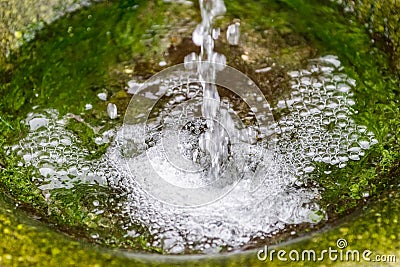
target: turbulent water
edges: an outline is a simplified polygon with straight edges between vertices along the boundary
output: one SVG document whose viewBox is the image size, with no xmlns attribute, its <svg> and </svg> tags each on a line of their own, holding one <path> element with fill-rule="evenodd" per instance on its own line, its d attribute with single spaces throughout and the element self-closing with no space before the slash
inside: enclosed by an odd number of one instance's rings
<svg viewBox="0 0 400 267">
<path fill-rule="evenodd" d="M 186 208 L 177 207 L 158 201 L 141 189 L 130 170 L 137 167 L 137 171 L 143 178 L 155 171 L 143 168 L 142 162 L 150 158 L 157 172 L 165 175 L 168 181 L 187 188 L 201 186 L 209 182 L 197 178 L 179 181 L 179 175 L 173 176 L 164 165 L 168 162 L 163 153 L 162 143 L 154 139 L 146 152 L 131 158 L 130 164 L 126 164 L 127 132 L 134 138 L 136 132 L 142 129 L 140 125 L 130 125 L 106 132 L 95 141 L 99 143 L 111 142 L 110 148 L 101 159 L 90 161 L 85 159 L 91 152 L 81 148 L 79 139 L 65 128 L 66 121 L 80 119 L 71 115 L 60 118 L 55 110 L 34 110 L 25 121 L 31 130 L 27 137 L 8 150 L 21 156 L 21 166 L 35 166 L 39 171 L 33 179 L 44 192 L 49 193 L 55 188 L 72 188 L 75 183 L 99 183 L 123 190 L 128 194 L 128 201 L 119 204 L 119 212 L 125 219 L 119 226 L 130 235 L 137 235 L 134 225 L 140 224 L 148 228 L 155 238 L 153 246 L 158 246 L 170 253 L 179 253 L 191 251 L 210 253 L 242 247 L 256 238 L 268 238 L 291 224 L 306 222 L 317 222 L 323 218 L 323 212 L 315 202 L 319 197 L 318 188 L 301 188 L 302 183 L 315 168 L 315 162 L 323 162 L 341 169 L 348 161 L 360 159 L 368 148 L 377 141 L 362 125 L 358 125 L 350 118 L 353 101 L 351 90 L 356 82 L 342 73 L 339 60 L 333 55 L 312 60 L 308 68 L 290 72 L 293 91 L 288 99 L 282 99 L 276 108 L 288 108 L 289 114 L 277 121 L 277 142 L 274 150 L 244 142 L 231 146 L 232 162 L 246 162 L 241 166 L 253 166 L 241 169 L 243 176 L 239 183 L 224 197 L 208 205 Z M 196 148 L 198 138 L 207 122 L 199 120 L 182 129 L 185 144 L 192 144 L 191 149 L 184 146 L 178 149 L 184 155 L 193 155 L 192 150 Z M 169 97 L 170 106 L 163 107 L 167 114 L 174 113 L 172 107 L 189 100 L 178 95 Z M 201 94 L 189 98 L 201 114 Z M 166 136 L 174 135 L 167 126 Z M 104 207 L 115 204 L 99 203 Z M 224 98 L 221 103 L 228 104 Z M 125 127 L 131 127 L 128 132 Z"/>
<path fill-rule="evenodd" d="M 316 203 L 320 196 L 318 187 L 303 186 L 315 169 L 318 162 L 336 168 L 343 168 L 350 160 L 360 160 L 366 150 L 378 141 L 364 126 L 356 124 L 351 118 L 354 102 L 351 91 L 357 82 L 345 75 L 339 59 L 333 55 L 310 60 L 308 68 L 289 72 L 292 91 L 289 97 L 278 102 L 277 106 L 271 109 L 263 96 L 258 95 L 254 83 L 244 78 L 233 93 L 247 103 L 249 112 L 240 115 L 230 97 L 219 97 L 217 82 L 225 75 L 235 82 L 235 77 L 242 77 L 224 64 L 227 59 L 214 51 L 214 39 L 218 38 L 220 30 L 212 27 L 212 18 L 225 12 L 223 1 L 200 1 L 203 19 L 193 33 L 193 42 L 201 47 L 200 55 L 190 54 L 185 59 L 185 64 L 151 79 L 144 85 L 139 85 L 133 80 L 128 91 L 136 93 L 126 113 L 124 125 L 104 133 L 95 139 L 96 144 L 110 143 L 110 147 L 100 159 L 88 160 L 92 152 L 82 147 L 81 140 L 65 127 L 70 120 L 85 123 L 79 116 L 69 114 L 61 118 L 55 110 L 34 109 L 25 120 L 30 132 L 23 140 L 8 149 L 8 154 L 15 153 L 21 157 L 20 166 L 34 166 L 38 170 L 32 179 L 48 198 L 54 188 L 72 188 L 78 183 L 100 184 L 123 192 L 128 197 L 108 203 L 96 203 L 96 207 L 113 207 L 116 216 L 123 219 L 117 226 L 129 237 L 140 235 L 136 225 L 144 226 L 154 237 L 153 245 L 173 254 L 190 252 L 211 253 L 241 248 L 257 240 L 269 238 L 289 225 L 307 222 L 315 223 L 325 218 L 325 213 Z M 231 24 L 227 32 L 227 39 L 231 45 L 238 45 L 239 24 Z M 286 110 L 286 115 L 274 123 L 272 113 L 276 110 Z"/>
<path fill-rule="evenodd" d="M 226 64 L 226 57 L 214 51 L 214 39 L 218 38 L 218 29 L 212 29 L 213 17 L 224 14 L 226 10 L 223 0 L 205 1 L 199 0 L 202 19 L 202 23 L 198 25 L 193 33 L 193 42 L 201 48 L 200 56 L 193 53 L 184 58 L 187 65 L 191 62 L 197 63 L 197 70 L 203 94 L 202 99 L 202 116 L 206 121 L 207 130 L 200 135 L 199 142 L 201 151 L 205 152 L 207 151 L 211 161 L 211 165 L 209 171 L 208 176 L 216 177 L 220 176 L 220 168 L 222 163 L 228 156 L 228 150 L 229 134 L 225 129 L 228 127 L 232 128 L 233 123 L 228 113 L 225 112 L 226 116 L 223 116 L 222 120 L 218 118 L 220 111 L 220 98 L 215 83 L 215 79 L 217 68 L 221 68 L 221 65 L 207 64 L 207 62 L 223 64 Z M 207 84 L 207 80 L 212 82 Z M 234 134 L 233 130 L 230 134 Z"/>
</svg>

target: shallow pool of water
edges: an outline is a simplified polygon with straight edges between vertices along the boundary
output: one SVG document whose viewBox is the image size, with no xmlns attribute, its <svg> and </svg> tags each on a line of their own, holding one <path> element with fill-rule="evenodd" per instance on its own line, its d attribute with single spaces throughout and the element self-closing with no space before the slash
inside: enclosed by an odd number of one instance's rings
<svg viewBox="0 0 400 267">
<path fill-rule="evenodd" d="M 216 49 L 227 55 L 227 62 L 251 77 L 262 91 L 274 120 L 274 147 L 242 142 L 232 144 L 223 170 L 235 180 L 233 187 L 211 204 L 192 207 L 178 207 L 153 198 L 142 186 L 156 173 L 172 184 L 187 188 L 203 186 L 211 183 L 202 176 L 181 176 L 166 155 L 165 147 L 176 152 L 176 143 L 180 153 L 192 158 L 204 123 L 192 120 L 176 137 L 167 122 L 172 119 L 191 119 L 182 117 L 181 106 L 190 106 L 192 115 L 201 111 L 201 94 L 196 93 L 196 84 L 175 90 L 168 95 L 141 94 L 136 89 L 156 72 L 182 61 L 184 56 L 197 49 L 188 38 L 196 23 L 188 14 L 196 14 L 196 8 L 190 4 L 134 3 L 128 0 L 116 3 L 100 3 L 60 19 L 37 34 L 37 39 L 27 43 L 11 55 L 3 72 L 5 81 L 1 88 L 5 96 L 2 100 L 2 187 L 38 217 L 49 223 L 57 223 L 70 234 L 107 246 L 169 254 L 200 253 L 211 254 L 260 246 L 301 235 L 325 225 L 362 205 L 366 199 L 378 195 L 393 182 L 390 174 L 398 156 L 394 144 L 397 132 L 392 122 L 400 114 L 396 107 L 397 77 L 370 66 L 378 66 L 386 70 L 386 58 L 377 48 L 371 47 L 368 35 L 347 19 L 337 15 L 333 4 L 327 6 L 325 11 L 335 18 L 330 22 L 318 23 L 319 10 L 309 11 L 310 21 L 304 21 L 306 3 L 279 3 L 268 1 L 256 4 L 269 9 L 268 15 L 259 16 L 257 5 L 243 11 L 236 2 L 229 3 L 227 16 L 218 21 L 223 32 L 234 19 L 241 19 L 242 39 L 238 46 L 231 46 L 223 39 L 216 43 Z M 152 114 L 161 118 L 148 123 L 148 148 L 135 148 L 137 133 L 145 129 L 143 125 L 123 122 L 126 109 L 128 119 L 142 114 L 154 97 L 161 98 Z M 227 113 L 231 112 L 244 129 L 254 122 L 254 112 L 234 95 L 219 89 Z M 159 12 L 158 21 L 153 21 L 142 14 L 147 7 Z M 168 197 L 173 194 L 165 188 L 150 185 L 156 193 Z M 203 166 L 208 164 L 206 155 L 193 161 Z M 188 88 L 192 88 L 193 96 L 181 97 Z M 356 40 L 343 47 L 342 42 L 350 38 Z M 131 105 L 132 91 L 138 100 Z M 334 29 L 340 36 L 329 36 Z M 394 118 L 386 120 L 385 111 Z"/>
</svg>

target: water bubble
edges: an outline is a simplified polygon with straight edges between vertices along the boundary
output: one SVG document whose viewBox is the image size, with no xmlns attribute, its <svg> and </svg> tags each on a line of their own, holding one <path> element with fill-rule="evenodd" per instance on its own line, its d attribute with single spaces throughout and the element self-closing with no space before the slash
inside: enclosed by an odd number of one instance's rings
<svg viewBox="0 0 400 267">
<path fill-rule="evenodd" d="M 377 144 L 378 142 L 378 140 L 374 138 L 372 138 L 370 142 L 370 144 L 371 146 Z"/>
<path fill-rule="evenodd" d="M 369 149 L 370 147 L 370 142 L 368 138 L 364 137 L 360 137 L 359 139 L 358 137 L 358 143 L 362 149 Z"/>
<path fill-rule="evenodd" d="M 347 99 L 347 103 L 350 107 L 351 106 L 355 105 L 355 101 L 353 99 L 349 98 Z"/>
<path fill-rule="evenodd" d="M 336 122 L 339 127 L 343 128 L 347 126 L 348 124 L 347 117 L 341 117 L 343 118 L 338 118 Z"/>
<path fill-rule="evenodd" d="M 91 238 L 93 239 L 97 239 L 101 236 L 97 233 L 93 233 L 92 235 L 91 233 Z"/>
<path fill-rule="evenodd" d="M 36 117 L 38 118 L 27 119 L 28 123 L 29 123 L 30 131 L 35 131 L 41 128 L 42 127 L 46 127 L 50 121 L 46 118 Z"/>
<path fill-rule="evenodd" d="M 106 101 L 107 99 L 107 93 L 101 92 L 103 93 L 98 93 L 98 95 L 97 95 L 100 100 Z"/>
<path fill-rule="evenodd" d="M 88 103 L 86 104 L 85 105 L 85 110 L 91 110 L 93 107 L 93 105 L 89 103 Z"/>
<path fill-rule="evenodd" d="M 345 162 L 341 162 L 337 165 L 339 166 L 337 167 L 341 169 L 346 167 L 347 165 L 347 163 Z"/>
<path fill-rule="evenodd" d="M 367 131 L 367 127 L 362 125 L 357 125 L 357 129 L 359 133 L 365 133 Z"/>
<path fill-rule="evenodd" d="M 346 93 L 350 91 L 350 86 L 344 83 L 339 83 L 337 86 L 338 90 L 343 93 Z"/>
<path fill-rule="evenodd" d="M 338 108 L 339 104 L 339 100 L 336 98 L 328 98 L 326 102 L 326 106 L 329 108 L 334 109 Z"/>
<path fill-rule="evenodd" d="M 324 125 L 329 125 L 331 123 L 331 119 L 328 117 L 324 117 L 321 119 L 321 123 Z"/>
<path fill-rule="evenodd" d="M 356 161 L 360 160 L 360 157 L 358 153 L 356 152 L 350 152 L 349 155 L 349 159 Z"/>
<path fill-rule="evenodd" d="M 307 166 L 304 168 L 304 172 L 306 173 L 310 173 L 314 171 L 315 167 L 313 166 Z"/>
<path fill-rule="evenodd" d="M 362 150 L 361 149 L 358 143 L 353 143 L 349 146 L 348 150 L 349 152 L 358 153 Z"/>
</svg>

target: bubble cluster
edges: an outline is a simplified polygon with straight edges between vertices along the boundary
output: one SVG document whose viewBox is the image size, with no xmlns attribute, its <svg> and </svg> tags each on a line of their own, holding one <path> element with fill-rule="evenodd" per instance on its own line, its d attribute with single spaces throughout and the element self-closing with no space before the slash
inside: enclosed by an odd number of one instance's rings
<svg viewBox="0 0 400 267">
<path fill-rule="evenodd" d="M 9 148 L 8 153 L 16 152 L 16 155 L 21 157 L 20 166 L 34 166 L 38 171 L 32 179 L 38 186 L 42 190 L 48 190 L 58 188 L 72 188 L 75 183 L 89 183 L 106 184 L 106 178 L 103 171 L 93 167 L 92 163 L 85 158 L 95 152 L 82 147 L 80 139 L 72 133 L 66 129 L 66 124 L 69 119 L 74 119 L 67 116 L 64 118 L 59 118 L 57 110 L 40 110 L 40 111 L 29 113 L 26 119 L 26 123 L 30 130 L 26 137 L 17 144 Z M 103 138 L 108 138 L 106 133 Z"/>
<path fill-rule="evenodd" d="M 292 92 L 289 99 L 283 100 L 278 103 L 278 108 L 287 109 L 288 115 L 282 118 L 278 123 L 280 146 L 281 153 L 293 158 L 292 161 L 296 167 L 296 174 L 300 176 L 313 171 L 317 162 L 333 165 L 343 169 L 350 160 L 359 160 L 368 148 L 377 143 L 373 133 L 368 131 L 365 126 L 357 125 L 352 118 L 355 111 L 352 107 L 355 103 L 351 89 L 356 86 L 356 81 L 341 73 L 340 61 L 335 56 L 326 56 L 313 61 L 307 69 L 290 72 Z"/>
<path fill-rule="evenodd" d="M 257 178 L 259 183 L 255 186 L 253 179 L 245 178 L 228 194 L 217 201 L 207 205 L 194 208 L 179 208 L 162 203 L 143 193 L 131 177 L 122 175 L 112 181 L 117 188 L 122 188 L 128 192 L 129 201 L 125 203 L 127 214 L 133 223 L 139 223 L 147 226 L 154 235 L 155 240 L 152 246 L 159 246 L 169 253 L 175 254 L 189 251 L 200 253 L 217 253 L 224 249 L 230 250 L 242 247 L 255 238 L 267 238 L 284 229 L 286 224 L 295 224 L 307 222 L 316 222 L 322 219 L 318 214 L 320 209 L 314 200 L 318 195 L 318 191 L 314 189 L 295 189 L 293 185 L 297 178 L 290 174 L 290 163 L 283 165 L 272 162 L 273 155 L 268 155 L 268 151 L 260 151 L 258 147 L 247 147 L 243 146 L 237 148 L 232 152 L 241 155 L 251 154 L 249 150 L 254 149 L 254 154 L 259 153 L 262 159 L 270 162 L 269 168 L 260 168 Z M 119 165 L 121 156 L 118 148 L 114 148 L 109 155 Z M 147 176 L 147 169 L 141 168 L 140 163 L 144 160 L 138 156 L 136 166 L 143 176 Z M 161 164 L 162 160 L 154 156 L 153 160 Z M 247 160 L 259 161 L 259 158 L 255 159 L 247 158 Z"/>
<path fill-rule="evenodd" d="M 198 149 L 200 136 L 207 125 L 204 120 L 186 120 L 194 114 L 201 114 L 202 95 L 199 86 L 183 80 L 184 86 L 178 86 L 182 80 L 180 73 L 176 78 L 174 73 L 170 73 L 169 80 L 161 85 L 170 88 L 164 96 L 158 91 L 150 94 L 142 88 L 141 95 L 150 99 L 155 95 L 161 95 L 156 106 L 151 108 L 159 113 L 150 113 L 150 120 L 143 122 L 146 126 L 137 122 L 124 124 L 116 140 L 119 145 L 109 151 L 108 156 L 114 158 L 113 162 L 118 166 L 124 165 L 124 158 L 132 173 L 121 175 L 110 181 L 111 186 L 127 191 L 129 200 L 126 204 L 127 214 L 134 224 L 146 225 L 154 235 L 155 240 L 153 246 L 161 246 L 166 252 L 175 254 L 184 252 L 215 253 L 225 249 L 230 250 L 239 248 L 256 238 L 267 238 L 283 230 L 286 224 L 311 223 L 323 219 L 323 212 L 315 202 L 319 192 L 315 189 L 297 189 L 296 186 L 301 185 L 294 174 L 292 163 L 274 150 L 262 145 L 238 140 L 230 144 L 228 165 L 225 170 L 232 181 L 240 176 L 241 180 L 223 197 L 201 206 L 173 206 L 159 200 L 159 196 L 181 194 L 188 187 L 208 184 L 207 174 L 202 176 L 202 172 L 190 172 L 188 163 L 183 166 L 185 173 L 174 167 L 187 159 L 193 160 L 193 156 L 202 152 Z M 179 190 L 170 190 L 165 186 L 158 186 L 159 180 L 166 181 L 170 184 L 184 186 Z M 148 130 L 146 143 L 147 147 L 140 147 L 140 142 L 137 138 L 144 129 Z M 229 112 L 229 99 L 221 99 L 221 111 L 225 109 Z M 201 167 L 207 164 L 207 154 L 200 158 L 195 157 Z M 193 88 L 197 88 L 198 94 L 188 97 L 184 94 L 190 92 Z M 151 188 L 153 194 L 143 194 L 143 188 Z M 216 188 L 212 187 L 206 194 L 213 195 Z M 172 145 L 173 155 L 165 155 Z M 178 157 L 184 155 L 180 161 L 174 160 L 174 156 Z M 196 195 L 183 194 L 190 199 Z M 233 131 L 240 131 L 232 123 Z M 223 186 L 231 181 L 225 178 L 225 184 L 219 184 Z M 256 132 L 255 128 L 249 127 L 248 130 Z M 251 106 L 253 116 L 256 108 Z M 155 176 L 157 183 L 152 183 Z M 150 79 L 150 87 L 154 85 Z M 140 118 L 147 117 L 140 114 Z M 260 97 L 259 102 L 265 98 Z M 175 161 L 175 166 L 170 164 Z M 180 81 L 177 85 L 174 81 Z M 151 165 L 145 162 L 151 161 Z"/>
</svg>

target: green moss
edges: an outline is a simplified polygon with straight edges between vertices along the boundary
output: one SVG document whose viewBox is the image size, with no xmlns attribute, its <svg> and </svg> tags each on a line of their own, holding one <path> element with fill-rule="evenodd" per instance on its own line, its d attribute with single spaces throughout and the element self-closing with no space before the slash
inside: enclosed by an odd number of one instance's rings
<svg viewBox="0 0 400 267">
<path fill-rule="evenodd" d="M 70 131 L 76 135 L 79 139 L 81 145 L 86 148 L 90 151 L 90 155 L 86 157 L 87 160 L 91 160 L 96 159 L 102 156 L 106 151 L 109 146 L 109 143 L 99 145 L 95 143 L 95 138 L 98 136 L 90 126 L 84 122 L 80 122 L 75 120 L 76 119 L 71 118 L 65 128 Z"/>
<path fill-rule="evenodd" d="M 344 1 L 344 4 L 354 9 L 355 12 L 359 21 L 365 25 L 365 27 L 370 33 L 373 40 L 379 44 L 382 48 L 390 53 L 393 67 L 397 69 L 398 73 L 400 73 L 400 35 L 398 23 L 399 23 L 400 17 L 399 13 L 397 12 L 400 8 L 400 3 L 394 0 L 388 1 L 383 0 L 371 1 L 364 0 L 362 1 Z"/>
<path fill-rule="evenodd" d="M 347 74 L 356 79 L 358 83 L 354 91 L 354 97 L 356 101 L 354 118 L 359 124 L 364 125 L 375 134 L 379 144 L 370 149 L 361 162 L 353 162 L 343 170 L 334 169 L 330 175 L 324 175 L 321 171 L 316 179 L 326 188 L 324 195 L 324 203 L 339 214 L 347 213 L 357 206 L 363 194 L 374 195 L 380 195 L 387 185 L 398 182 L 398 178 L 390 173 L 398 167 L 400 160 L 400 146 L 399 142 L 400 116 L 399 103 L 400 83 L 389 63 L 389 57 L 369 42 L 369 38 L 362 26 L 353 18 L 347 16 L 337 16 L 337 7 L 328 5 L 318 8 L 311 8 L 317 5 L 315 1 L 302 1 L 283 1 L 296 11 L 290 19 L 296 32 L 301 32 L 318 47 L 321 53 L 334 53 L 343 61 Z M 337 18 L 326 20 L 301 20 L 305 16 Z M 352 19 L 354 23 L 347 23 Z"/>
<path fill-rule="evenodd" d="M 0 153 L 0 157 L 3 167 L 0 168 L 0 187 L 5 189 L 12 197 L 18 201 L 35 209 L 41 210 L 45 205 L 44 199 L 40 191 L 31 180 L 31 178 L 37 171 L 32 167 L 22 167 L 18 165 L 19 159 L 14 156 L 6 156 L 2 150 Z"/>
<path fill-rule="evenodd" d="M 268 266 L 306 266 L 360 266 L 360 264 L 373 264 L 365 261 L 357 262 L 336 260 L 332 261 L 326 256 L 323 261 L 280 262 L 276 257 L 273 261 L 258 261 L 257 256 L 257 250 L 245 252 L 234 255 L 225 255 L 213 257 L 191 258 L 163 258 L 131 254 L 119 251 L 108 250 L 79 241 L 73 240 L 39 223 L 28 218 L 11 204 L 9 200 L 1 193 L 0 198 L 0 255 L 0 264 L 8 266 L 41 266 L 45 262 L 47 266 L 182 266 L 264 266 L 268 263 Z M 338 239 L 346 239 L 348 245 L 346 249 L 356 249 L 362 251 L 366 249 L 371 250 L 372 254 L 371 259 L 377 255 L 395 255 L 399 261 L 400 236 L 398 231 L 400 199 L 398 188 L 390 189 L 378 200 L 368 205 L 366 209 L 355 217 L 348 218 L 337 228 L 318 233 L 298 241 L 267 248 L 270 250 L 284 250 L 288 253 L 292 250 L 314 250 L 318 253 L 325 249 L 337 249 L 336 243 Z"/>
<path fill-rule="evenodd" d="M 51 197 L 43 195 L 31 178 L 38 175 L 34 168 L 20 165 L 21 159 L 13 153 L 6 152 L 6 146 L 17 142 L 23 138 L 27 132 L 24 123 L 26 115 L 35 106 L 58 109 L 60 116 L 67 114 L 81 114 L 70 116 L 66 128 L 77 137 L 80 146 L 90 152 L 87 161 L 101 157 L 108 148 L 108 144 L 98 145 L 93 141 L 98 135 L 120 123 L 122 119 L 110 121 L 106 111 L 107 102 L 102 101 L 96 96 L 100 92 L 107 92 L 112 102 L 118 105 L 119 110 L 124 110 L 130 98 L 124 91 L 124 87 L 131 76 L 126 75 L 123 71 L 127 65 L 131 69 L 140 69 L 134 74 L 146 76 L 153 71 L 150 67 L 147 71 L 139 65 L 145 60 L 150 65 L 162 59 L 163 47 L 160 43 L 160 32 L 156 31 L 151 32 L 157 37 L 143 41 L 147 29 L 157 23 L 162 29 L 165 18 L 164 13 L 169 9 L 177 9 L 174 5 L 167 6 L 161 2 L 132 1 L 128 0 L 100 3 L 68 15 L 48 26 L 38 33 L 34 41 L 25 43 L 20 49 L 13 51 L 7 63 L 0 66 L 1 79 L 0 90 L 2 97 L 0 104 L 0 186 L 14 199 L 48 223 L 57 224 L 59 228 L 89 239 L 88 228 L 111 238 L 102 240 L 111 240 L 109 245 L 143 251 L 162 252 L 146 244 L 151 241 L 151 237 L 142 226 L 137 226 L 135 230 L 142 235 L 137 238 L 127 238 L 117 231 L 103 228 L 105 221 L 98 222 L 101 216 L 93 216 L 83 203 L 88 194 L 94 187 L 76 184 L 72 189 L 59 189 L 51 191 Z M 144 15 L 149 8 L 154 10 L 155 17 Z M 93 105 L 93 110 L 85 112 L 85 106 L 88 102 Z M 112 194 L 104 188 L 98 189 L 105 194 Z"/>
<path fill-rule="evenodd" d="M 3 97 L 0 103 L 0 186 L 16 201 L 34 211 L 35 215 L 78 238 L 96 243 L 87 234 L 96 233 L 108 236 L 101 245 L 161 253 L 163 252 L 146 244 L 153 238 L 146 229 L 136 226 L 142 235 L 135 239 L 125 238 L 113 228 L 116 222 L 105 220 L 91 211 L 92 196 L 105 201 L 115 193 L 100 186 L 78 185 L 71 189 L 54 189 L 49 197 L 44 197 L 31 180 L 35 169 L 18 166 L 19 158 L 5 153 L 4 146 L 20 140 L 26 133 L 25 126 L 21 122 L 34 105 L 46 108 L 56 108 L 63 115 L 69 113 L 80 114 L 84 123 L 70 118 L 67 128 L 77 136 L 82 146 L 94 152 L 90 158 L 98 158 L 107 149 L 107 145 L 96 146 L 94 139 L 97 135 L 92 127 L 102 127 L 101 132 L 117 125 L 121 121 L 109 122 L 106 112 L 106 103 L 97 99 L 97 93 L 106 91 L 119 110 L 124 110 L 129 98 L 122 90 L 130 76 L 123 72 L 126 67 L 146 77 L 157 71 L 154 63 L 161 59 L 166 45 L 162 39 L 163 32 L 152 29 L 152 25 L 163 25 L 176 15 L 175 8 L 168 7 L 160 1 L 149 2 L 124 0 L 100 3 L 67 16 L 44 28 L 34 41 L 25 44 L 9 58 L 9 62 L 0 67 L 0 93 Z M 366 192 L 375 204 L 371 204 L 360 218 L 348 219 L 341 228 L 322 233 L 288 247 L 297 248 L 318 248 L 335 245 L 336 239 L 344 236 L 354 247 L 363 248 L 373 246 L 387 253 L 399 247 L 398 224 L 399 190 L 393 186 L 399 183 L 400 157 L 400 138 L 399 82 L 396 67 L 391 64 L 397 54 L 395 16 L 388 18 L 387 22 L 381 20 L 396 3 L 376 1 L 375 11 L 379 18 L 373 21 L 373 29 L 380 36 L 390 31 L 391 46 L 382 42 L 372 43 L 364 25 L 370 4 L 360 4 L 356 14 L 342 14 L 334 4 L 313 0 L 264 0 L 251 2 L 226 1 L 229 19 L 240 18 L 243 26 L 242 33 L 256 31 L 265 39 L 273 38 L 264 32 L 270 30 L 278 37 L 294 45 L 284 46 L 275 41 L 272 55 L 278 57 L 280 63 L 290 62 L 301 49 L 311 47 L 320 54 L 332 53 L 339 56 L 348 75 L 359 82 L 353 94 L 356 101 L 354 119 L 374 132 L 379 143 L 370 149 L 361 162 L 353 162 L 343 169 L 331 169 L 329 176 L 324 173 L 328 166 L 318 164 L 314 179 L 324 188 L 321 204 L 328 209 L 330 217 L 336 219 L 364 205 Z M 0 199 L 0 240 L 0 265 L 39 265 L 45 261 L 47 266 L 71 265 L 116 266 L 149 264 L 149 261 L 130 259 L 120 253 L 104 250 L 75 241 L 28 219 L 24 219 L 7 201 Z M 257 260 L 254 252 L 238 255 L 200 260 L 189 265 L 207 266 L 224 265 L 230 266 L 265 265 Z M 84 111 L 85 103 L 93 104 L 93 111 Z M 188 265 L 175 259 L 171 264 Z M 313 54 L 298 57 L 300 62 Z M 163 266 L 155 258 L 154 265 Z M 309 266 L 310 261 L 298 265 Z M 67 257 L 59 251 L 68 251 Z M 138 3 L 138 9 L 133 8 Z"/>
<path fill-rule="evenodd" d="M 48 199 L 49 205 L 47 213 L 52 219 L 44 221 L 57 222 L 57 226 L 63 230 L 78 238 L 83 238 L 99 244 L 108 246 L 109 247 L 124 248 L 138 252 L 143 252 L 162 253 L 161 250 L 150 245 L 153 239 L 148 230 L 142 226 L 138 225 L 133 226 L 132 230 L 141 235 L 130 237 L 125 236 L 126 233 L 116 226 L 121 223 L 125 219 L 115 215 L 115 209 L 119 209 L 117 205 L 113 206 L 114 201 L 123 201 L 123 196 L 120 196 L 115 192 L 105 187 L 94 185 L 82 184 L 78 184 L 69 190 L 63 188 L 52 190 Z"/>
<path fill-rule="evenodd" d="M 113 256 L 113 251 L 104 251 L 93 246 L 72 239 L 51 229 L 36 221 L 26 218 L 26 214 L 22 214 L 1 192 L 0 197 L 0 266 L 40 266 L 44 264 L 48 266 L 128 266 L 130 261 L 121 257 L 118 259 Z M 145 266 L 144 263 L 137 262 L 137 266 Z"/>
<path fill-rule="evenodd" d="M 359 162 L 350 162 L 346 168 L 342 169 L 335 168 L 322 164 L 317 164 L 317 169 L 314 175 L 317 182 L 324 188 L 322 204 L 328 208 L 330 217 L 334 218 L 350 212 L 361 205 L 366 196 L 380 195 L 387 186 L 398 182 L 398 177 L 393 175 L 400 163 L 400 112 L 399 107 L 400 83 L 398 75 L 398 69 L 390 63 L 396 56 L 396 51 L 381 48 L 386 46 L 383 40 L 377 39 L 375 43 L 371 43 L 371 36 L 364 25 L 367 15 L 365 9 L 374 8 L 374 12 L 381 15 L 370 22 L 385 21 L 390 25 L 396 16 L 388 18 L 388 9 L 393 8 L 396 4 L 390 1 L 386 4 L 377 0 L 374 5 L 366 1 L 360 1 L 355 4 L 345 1 L 349 5 L 353 5 L 357 10 L 352 13 L 342 13 L 336 4 L 328 3 L 321 5 L 321 1 L 311 0 L 294 0 L 272 1 L 266 1 L 239 3 L 232 1 L 226 2 L 229 19 L 238 18 L 242 20 L 242 30 L 244 34 L 255 31 L 262 32 L 265 38 L 273 38 L 265 34 L 265 30 L 272 32 L 275 40 L 283 39 L 285 40 L 266 44 L 274 48 L 273 52 L 268 51 L 277 62 L 293 68 L 301 66 L 292 62 L 308 59 L 294 56 L 303 49 L 310 49 L 304 43 L 304 39 L 316 50 L 319 55 L 333 54 L 338 56 L 344 67 L 344 71 L 348 76 L 357 80 L 357 87 L 353 90 L 355 102 L 353 119 L 359 124 L 367 126 L 368 130 L 374 133 L 379 143 L 367 151 L 366 155 Z M 391 40 L 397 34 L 395 30 L 391 30 Z M 326 170 L 330 171 L 329 175 L 324 174 Z M 264 14 L 258 17 L 260 10 Z M 253 40 L 260 43 L 264 40 Z"/>
</svg>

